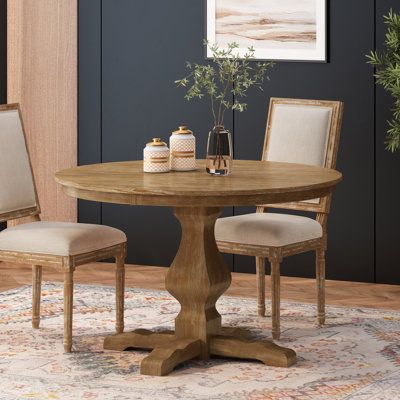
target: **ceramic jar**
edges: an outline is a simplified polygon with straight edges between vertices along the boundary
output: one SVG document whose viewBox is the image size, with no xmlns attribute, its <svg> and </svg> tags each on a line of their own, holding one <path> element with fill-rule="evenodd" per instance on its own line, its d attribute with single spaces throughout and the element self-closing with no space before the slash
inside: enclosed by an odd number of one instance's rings
<svg viewBox="0 0 400 400">
<path fill-rule="evenodd" d="M 143 168 L 144 172 L 154 173 L 169 172 L 170 170 L 170 152 L 166 143 L 162 142 L 160 138 L 153 138 L 152 142 L 148 143 L 144 149 L 143 154 Z"/>
<path fill-rule="evenodd" d="M 170 137 L 171 170 L 180 171 L 188 171 L 196 169 L 196 140 L 191 130 L 189 130 L 187 126 L 180 126 L 178 130 L 174 131 Z"/>
</svg>

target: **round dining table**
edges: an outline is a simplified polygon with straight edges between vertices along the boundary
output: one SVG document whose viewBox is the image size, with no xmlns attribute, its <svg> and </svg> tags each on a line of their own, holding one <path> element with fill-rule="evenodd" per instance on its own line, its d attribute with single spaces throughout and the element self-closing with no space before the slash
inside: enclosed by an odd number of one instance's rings
<svg viewBox="0 0 400 400">
<path fill-rule="evenodd" d="M 214 234 L 214 227 L 223 207 L 280 203 L 313 199 L 330 194 L 342 176 L 338 171 L 310 165 L 262 161 L 235 160 L 232 174 L 222 177 L 206 174 L 204 160 L 197 160 L 197 170 L 187 172 L 153 173 L 143 173 L 143 161 L 114 162 L 73 167 L 56 173 L 55 178 L 67 195 L 81 199 L 119 204 L 173 207 L 174 213 L 182 228 L 180 246 L 166 276 L 165 285 L 169 293 L 179 301 L 181 308 L 176 318 L 174 331 L 152 331 L 143 329 L 106 336 L 103 349 L 122 351 L 131 348 L 150 349 L 151 353 L 141 361 L 140 374 L 161 376 L 168 374 L 179 364 L 194 358 L 207 359 L 212 355 L 257 360 L 272 366 L 288 367 L 296 363 L 296 354 L 292 349 L 281 347 L 271 341 L 248 339 L 241 330 L 221 327 L 221 316 L 214 305 L 231 284 L 231 273 L 217 246 Z"/>
</svg>

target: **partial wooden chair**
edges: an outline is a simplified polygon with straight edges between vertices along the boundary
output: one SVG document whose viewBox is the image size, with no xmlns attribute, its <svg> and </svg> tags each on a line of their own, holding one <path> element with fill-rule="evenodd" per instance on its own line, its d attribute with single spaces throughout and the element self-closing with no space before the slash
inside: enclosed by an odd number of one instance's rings
<svg viewBox="0 0 400 400">
<path fill-rule="evenodd" d="M 256 257 L 257 290 L 258 296 L 258 314 L 265 317 L 265 259 L 269 260 L 271 267 L 272 328 L 273 339 L 280 339 L 280 265 L 284 257 L 310 251 L 316 251 L 316 268 L 318 315 L 318 324 L 325 324 L 325 254 L 327 243 L 327 223 L 331 202 L 331 194 L 323 198 L 298 202 L 257 206 L 256 213 L 217 219 L 215 235 L 220 252 L 252 256 Z M 343 109 L 343 103 L 335 101 L 326 101 L 272 98 L 270 103 L 262 160 L 307 164 L 335 168 L 339 142 Z M 266 213 L 266 207 L 311 212 L 316 213 L 316 219 L 296 215 L 272 213 Z"/>
<path fill-rule="evenodd" d="M 21 114 L 18 104 L 0 105 L 0 222 L 20 219 L 26 217 L 31 221 L 10 227 L 0 232 L 0 262 L 32 264 L 33 292 L 32 323 L 33 328 L 39 328 L 42 266 L 47 266 L 55 268 L 64 273 L 64 338 L 63 343 L 65 352 L 71 352 L 72 344 L 73 280 L 74 269 L 83 264 L 114 257 L 116 261 L 116 332 L 121 333 L 124 329 L 124 292 L 126 245 L 126 235 L 121 231 L 114 228 L 100 225 L 40 221 L 40 208 L 26 141 Z"/>
</svg>

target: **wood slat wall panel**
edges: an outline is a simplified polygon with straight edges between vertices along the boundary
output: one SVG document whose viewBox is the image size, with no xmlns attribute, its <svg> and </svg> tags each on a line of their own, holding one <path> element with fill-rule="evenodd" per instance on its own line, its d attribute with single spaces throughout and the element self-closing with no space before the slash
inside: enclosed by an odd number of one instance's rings
<svg viewBox="0 0 400 400">
<path fill-rule="evenodd" d="M 25 125 L 29 147 L 42 210 L 42 217 L 46 220 L 76 221 L 77 209 L 75 200 L 64 195 L 54 180 L 54 173 L 58 170 L 76 165 L 77 161 L 77 0 L 7 0 L 7 99 L 9 103 L 20 102 Z"/>
</svg>

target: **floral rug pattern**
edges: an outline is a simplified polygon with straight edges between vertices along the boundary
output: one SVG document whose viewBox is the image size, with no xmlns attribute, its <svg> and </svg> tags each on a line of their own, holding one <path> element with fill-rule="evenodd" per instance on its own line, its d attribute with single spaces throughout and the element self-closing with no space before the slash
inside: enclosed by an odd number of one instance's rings
<svg viewBox="0 0 400 400">
<path fill-rule="evenodd" d="M 102 350 L 103 337 L 114 330 L 114 291 L 113 287 L 75 285 L 74 310 L 73 354 L 63 355 L 62 284 L 45 284 L 43 288 L 41 329 L 31 329 L 31 288 L 27 286 L 0 294 L 0 399 L 42 399 L 169 400 L 178 399 L 203 400 L 226 399 L 270 400 L 349 399 L 359 400 L 374 399 L 400 399 L 400 312 L 332 307 L 327 307 L 327 325 L 321 329 L 315 325 L 315 306 L 306 304 L 282 303 L 282 338 L 278 343 L 296 350 L 299 359 L 296 365 L 288 369 L 268 367 L 258 362 L 232 360 L 219 358 L 209 360 L 188 362 L 166 377 L 143 376 L 139 374 L 139 362 L 148 353 L 143 351 L 115 352 Z M 180 305 L 166 292 L 137 289 L 126 289 L 126 331 L 138 328 L 171 328 Z M 225 296 L 217 303 L 225 326 L 240 326 L 250 328 L 255 337 L 270 339 L 270 318 L 257 317 L 255 300 Z"/>
</svg>

